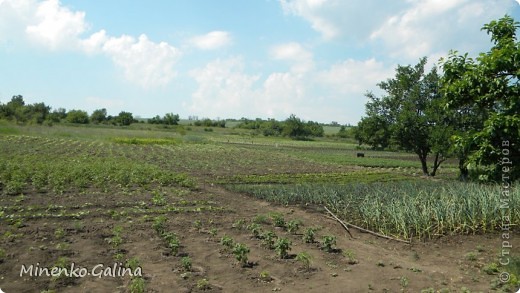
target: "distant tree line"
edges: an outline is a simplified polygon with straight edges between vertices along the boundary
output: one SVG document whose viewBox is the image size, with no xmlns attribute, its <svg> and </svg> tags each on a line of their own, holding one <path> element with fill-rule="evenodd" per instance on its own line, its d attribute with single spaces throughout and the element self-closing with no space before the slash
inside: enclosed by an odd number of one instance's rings
<svg viewBox="0 0 520 293">
<path fill-rule="evenodd" d="M 322 125 L 317 122 L 311 121 L 303 121 L 294 115 L 290 115 L 290 117 L 283 121 L 278 121 L 273 119 L 263 120 L 259 118 L 253 120 L 242 118 L 236 127 L 238 128 L 255 130 L 264 135 L 265 136 L 284 136 L 296 139 L 307 139 L 311 137 L 324 137 L 324 130 Z"/>
<path fill-rule="evenodd" d="M 196 121 L 192 123 L 195 126 L 214 127 L 218 127 L 225 128 L 226 126 L 226 120 L 222 120 L 218 119 L 216 120 L 212 120 L 208 118 L 207 118 L 200 120 L 196 119 Z"/>
<path fill-rule="evenodd" d="M 79 124 L 103 124 L 127 126 L 133 123 L 141 122 L 134 118 L 131 112 L 122 111 L 116 116 L 108 115 L 106 108 L 94 110 L 90 116 L 86 111 L 73 109 L 68 111 L 62 107 L 51 111 L 51 107 L 42 103 L 26 104 L 22 95 L 14 95 L 10 101 L 4 104 L 0 102 L 0 119 L 3 119 L 20 123 L 30 123 L 41 124 L 46 123 L 50 125 L 61 122 Z M 151 124 L 177 125 L 179 121 L 179 114 L 168 113 L 161 117 L 158 115 L 146 121 Z"/>
</svg>

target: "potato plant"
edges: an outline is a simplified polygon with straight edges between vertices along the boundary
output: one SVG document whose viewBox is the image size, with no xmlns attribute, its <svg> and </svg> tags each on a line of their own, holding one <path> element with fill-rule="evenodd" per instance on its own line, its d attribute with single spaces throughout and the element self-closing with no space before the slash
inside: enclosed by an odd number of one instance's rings
<svg viewBox="0 0 520 293">
<path fill-rule="evenodd" d="M 336 236 L 326 235 L 321 239 L 323 240 L 321 245 L 323 250 L 330 253 L 335 251 L 336 240 Z"/>
<path fill-rule="evenodd" d="M 250 251 L 250 250 L 247 246 L 247 245 L 240 243 L 236 243 L 233 250 L 233 254 L 234 254 L 236 259 L 243 267 L 247 266 L 248 262 L 248 255 Z"/>
<path fill-rule="evenodd" d="M 286 238 L 279 238 L 276 242 L 274 246 L 276 251 L 278 255 L 281 259 L 284 259 L 288 257 L 288 253 L 291 249 L 292 242 Z"/>
</svg>

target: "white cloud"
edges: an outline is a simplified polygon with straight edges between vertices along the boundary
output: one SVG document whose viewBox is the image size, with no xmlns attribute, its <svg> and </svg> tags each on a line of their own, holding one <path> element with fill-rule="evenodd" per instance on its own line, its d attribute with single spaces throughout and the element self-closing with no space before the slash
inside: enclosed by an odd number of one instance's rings
<svg viewBox="0 0 520 293">
<path fill-rule="evenodd" d="M 513 2 L 509 0 L 497 0 L 493 1 L 479 0 L 457 0 L 451 1 L 425 0 L 423 1 L 411 1 L 410 7 L 386 20 L 387 21 L 371 34 L 371 40 L 382 43 L 381 48 L 392 57 L 416 62 L 421 56 L 437 56 L 445 54 L 451 49 L 456 49 L 463 52 L 477 53 L 489 47 L 485 33 L 478 33 L 483 24 L 503 16 L 512 6 Z"/>
<path fill-rule="evenodd" d="M 221 31 L 213 31 L 203 35 L 194 37 L 190 39 L 189 43 L 198 48 L 204 50 L 212 50 L 220 48 L 229 45 L 231 42 L 231 36 L 229 32 Z"/>
<path fill-rule="evenodd" d="M 260 76 L 245 73 L 245 66 L 242 58 L 236 57 L 227 59 L 218 59 L 210 62 L 203 68 L 192 70 L 190 74 L 198 84 L 198 88 L 192 95 L 192 101 L 188 108 L 190 112 L 197 115 L 207 117 L 270 117 L 280 119 L 284 119 L 292 113 L 298 114 L 299 106 L 305 102 L 305 85 L 303 77 L 289 72 L 275 73 L 270 74 L 264 81 L 260 80 Z"/>
<path fill-rule="evenodd" d="M 331 66 L 330 69 L 325 70 L 318 73 L 316 79 L 319 84 L 332 90 L 337 94 L 343 96 L 348 93 L 350 97 L 361 96 L 368 90 L 375 88 L 376 84 L 392 76 L 394 69 L 389 67 L 385 67 L 383 63 L 379 62 L 372 58 L 367 60 L 361 61 L 349 59 L 339 62 Z"/>
<path fill-rule="evenodd" d="M 48 0 L 38 4 L 34 15 L 36 23 L 26 26 L 26 32 L 29 38 L 51 49 L 66 48 L 74 47 L 80 35 L 87 30 L 88 27 L 85 21 L 85 12 L 74 12 L 62 6 L 59 0 Z"/>
<path fill-rule="evenodd" d="M 0 42 L 10 39 L 19 39 L 24 36 L 30 41 L 51 50 L 76 50 L 90 54 L 104 54 L 110 57 L 116 66 L 121 68 L 126 79 L 144 88 L 162 86 L 171 82 L 176 75 L 174 68 L 181 54 L 179 49 L 165 42 L 152 42 L 144 33 L 137 38 L 125 34 L 119 37 L 109 36 L 104 29 L 84 37 L 90 27 L 85 19 L 86 13 L 82 11 L 74 11 L 66 7 L 58 0 L 48 0 L 40 2 L 32 0 L 0 0 Z M 10 29 L 16 33 L 9 33 Z"/>
<path fill-rule="evenodd" d="M 290 73 L 273 73 L 264 81 L 260 100 L 255 101 L 255 107 L 261 111 L 262 116 L 274 117 L 281 119 L 288 117 L 291 114 L 295 114 L 300 115 L 300 107 L 305 103 L 306 87 L 303 77 Z"/>
<path fill-rule="evenodd" d="M 302 46 L 298 43 L 293 42 L 289 43 L 278 45 L 271 48 L 270 54 L 273 59 L 280 60 L 284 60 L 292 62 L 293 64 L 291 71 L 298 74 L 302 74 L 312 69 L 314 65 L 312 53 L 307 50 Z"/>
<path fill-rule="evenodd" d="M 245 74 L 243 62 L 241 58 L 236 57 L 228 59 L 218 59 L 210 62 L 203 68 L 195 69 L 190 72 L 190 76 L 194 78 L 198 84 L 198 89 L 192 94 L 192 103 L 189 110 L 196 114 L 208 117 L 222 117 L 240 115 L 248 115 L 254 112 L 251 106 L 253 101 L 257 96 L 253 88 L 253 84 L 258 80 L 259 76 Z"/>
<path fill-rule="evenodd" d="M 321 34 L 324 39 L 328 40 L 340 38 L 353 40 L 363 40 L 367 38 L 372 30 L 378 27 L 388 17 L 399 10 L 403 6 L 405 1 L 387 1 L 383 3 L 379 0 L 351 0 L 347 1 L 337 0 L 279 0 L 283 10 L 285 13 L 301 17 L 310 23 L 312 28 Z"/>
<path fill-rule="evenodd" d="M 314 63 L 312 53 L 306 49 L 298 43 L 293 42 L 275 46 L 270 49 L 271 58 L 278 60 L 282 60 L 292 62 L 291 72 L 302 74 L 310 70 L 314 67 Z"/>
<path fill-rule="evenodd" d="M 160 86 L 168 84 L 175 76 L 174 66 L 181 54 L 179 50 L 165 42 L 156 43 L 151 41 L 143 33 L 137 40 L 133 37 L 124 35 L 118 38 L 112 37 L 108 38 L 101 48 L 102 51 L 110 56 L 116 65 L 122 68 L 126 79 L 139 85 L 145 88 Z M 98 39 L 103 39 L 102 34 Z"/>
<path fill-rule="evenodd" d="M 80 47 L 87 53 L 98 53 L 102 51 L 103 46 L 107 41 L 109 37 L 107 35 L 105 30 L 101 30 L 95 33 L 94 33 L 89 37 L 85 39 L 80 40 Z"/>
<path fill-rule="evenodd" d="M 373 90 L 377 92 L 377 83 L 392 76 L 394 68 L 389 67 L 374 59 L 360 60 L 349 59 L 337 63 L 324 70 L 316 72 L 311 71 L 303 74 L 292 72 L 274 72 L 263 78 L 257 75 L 251 75 L 246 73 L 244 61 L 240 58 L 211 60 L 205 67 L 191 71 L 190 74 L 198 84 L 198 88 L 192 95 L 192 101 L 188 107 L 189 113 L 204 117 L 256 117 L 284 119 L 293 114 L 308 120 L 328 121 L 336 119 L 343 122 L 355 123 L 363 111 L 366 100 L 364 93 L 368 90 Z M 283 50 L 279 50 L 279 57 L 284 57 Z"/>
</svg>

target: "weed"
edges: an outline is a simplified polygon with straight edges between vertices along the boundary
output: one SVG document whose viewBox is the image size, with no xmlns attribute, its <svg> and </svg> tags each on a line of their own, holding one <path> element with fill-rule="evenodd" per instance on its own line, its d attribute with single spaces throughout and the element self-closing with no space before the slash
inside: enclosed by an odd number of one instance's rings
<svg viewBox="0 0 520 293">
<path fill-rule="evenodd" d="M 466 260 L 471 261 L 476 261 L 477 259 L 477 254 L 474 252 L 470 252 L 465 255 Z"/>
<path fill-rule="evenodd" d="M 190 257 L 188 256 L 186 256 L 181 259 L 181 264 L 184 270 L 188 272 L 191 271 L 192 267 L 192 262 Z"/>
<path fill-rule="evenodd" d="M 55 281 L 59 279 L 66 278 L 66 274 L 67 270 L 70 266 L 69 267 L 69 262 L 68 258 L 64 257 L 59 257 L 53 267 L 53 268 L 57 268 L 58 272 L 59 273 L 52 276 L 52 280 Z"/>
<path fill-rule="evenodd" d="M 114 248 L 118 248 L 123 242 L 123 240 L 119 233 L 114 233 L 114 235 L 110 238 L 108 239 L 108 243 Z"/>
<path fill-rule="evenodd" d="M 412 258 L 416 261 L 417 261 L 421 258 L 420 257 L 417 251 L 413 251 L 413 253 Z"/>
<path fill-rule="evenodd" d="M 170 248 L 171 254 L 175 256 L 178 254 L 180 247 L 180 242 L 177 237 L 173 238 L 168 241 L 168 247 Z"/>
<path fill-rule="evenodd" d="M 245 228 L 246 226 L 245 222 L 246 223 L 244 219 L 240 219 L 236 221 L 235 221 L 232 226 L 232 228 L 235 228 L 241 230 Z"/>
<path fill-rule="evenodd" d="M 292 250 L 291 249 L 291 245 L 292 245 L 291 241 L 286 238 L 279 238 L 275 244 L 275 250 L 281 259 L 284 259 L 288 257 L 288 251 Z"/>
<path fill-rule="evenodd" d="M 400 283 L 401 287 L 405 288 L 409 285 L 409 281 L 407 277 L 403 276 L 400 279 Z"/>
<path fill-rule="evenodd" d="M 297 254 L 296 259 L 297 261 L 301 262 L 306 270 L 309 270 L 310 268 L 312 257 L 308 253 L 304 251 Z"/>
<path fill-rule="evenodd" d="M 258 215 L 256 215 L 252 221 L 257 224 L 268 224 L 270 223 L 269 219 L 266 215 L 260 214 Z"/>
<path fill-rule="evenodd" d="M 83 231 L 84 227 L 84 224 L 80 221 L 75 221 L 73 225 L 74 229 L 77 231 Z"/>
<path fill-rule="evenodd" d="M 164 215 L 162 215 L 154 218 L 154 223 L 153 221 L 152 228 L 160 235 L 162 235 L 165 231 L 165 223 L 167 219 Z"/>
<path fill-rule="evenodd" d="M 247 265 L 248 261 L 248 255 L 250 251 L 250 249 L 244 244 L 240 243 L 236 243 L 234 248 L 233 250 L 233 254 L 234 254 L 237 261 L 239 261 L 243 267 Z"/>
<path fill-rule="evenodd" d="M 6 257 L 6 251 L 2 248 L 0 248 L 0 263 L 4 261 Z"/>
<path fill-rule="evenodd" d="M 55 238 L 57 239 L 61 239 L 65 236 L 65 232 L 63 228 L 57 228 L 54 233 Z"/>
<path fill-rule="evenodd" d="M 496 263 L 492 262 L 484 266 L 482 269 L 485 273 L 489 275 L 493 275 L 497 273 L 498 273 L 498 265 Z"/>
<path fill-rule="evenodd" d="M 56 245 L 56 249 L 59 250 L 67 250 L 69 248 L 69 244 L 67 243 L 59 243 Z"/>
<path fill-rule="evenodd" d="M 137 257 L 133 257 L 129 259 L 128 258 L 125 264 L 126 267 L 131 269 L 133 273 L 140 265 L 140 262 L 138 258 Z"/>
<path fill-rule="evenodd" d="M 261 272 L 260 271 L 259 278 L 260 280 L 264 282 L 271 282 L 272 280 L 272 278 L 269 272 L 265 270 Z"/>
<path fill-rule="evenodd" d="M 343 252 L 343 254 L 348 260 L 348 264 L 352 264 L 351 265 L 359 263 L 359 262 L 356 258 L 356 256 L 354 252 L 352 250 L 348 249 L 347 250 Z"/>
<path fill-rule="evenodd" d="M 163 194 L 158 191 L 152 191 L 152 203 L 157 206 L 162 206 L 166 205 L 166 200 Z"/>
<path fill-rule="evenodd" d="M 209 234 L 213 237 L 215 237 L 217 235 L 218 231 L 218 229 L 216 228 L 211 228 L 209 232 Z"/>
<path fill-rule="evenodd" d="M 114 260 L 118 261 L 122 261 L 124 257 L 124 253 L 120 252 L 116 252 L 114 255 Z"/>
<path fill-rule="evenodd" d="M 197 285 L 196 285 L 199 290 L 207 290 L 211 289 L 211 287 L 209 281 L 206 279 L 204 278 L 197 281 Z"/>
<path fill-rule="evenodd" d="M 145 280 L 141 277 L 134 277 L 130 282 L 129 289 L 131 293 L 141 293 L 145 292 Z"/>
<path fill-rule="evenodd" d="M 202 222 L 199 220 L 195 220 L 193 224 L 193 225 L 198 232 L 200 232 L 202 228 Z"/>
<path fill-rule="evenodd" d="M 334 252 L 335 250 L 334 246 L 336 245 L 336 238 L 335 236 L 325 235 L 327 236 L 323 236 L 322 249 L 323 249 L 327 252 Z"/>
</svg>

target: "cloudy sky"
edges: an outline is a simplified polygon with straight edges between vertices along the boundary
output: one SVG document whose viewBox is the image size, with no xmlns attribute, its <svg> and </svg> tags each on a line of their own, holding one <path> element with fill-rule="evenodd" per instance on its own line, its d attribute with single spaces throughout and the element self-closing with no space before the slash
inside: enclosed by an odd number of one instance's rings
<svg viewBox="0 0 520 293">
<path fill-rule="evenodd" d="M 191 115 L 213 118 L 269 118 L 284 119 L 293 113 L 304 119 L 324 122 L 357 123 L 364 113 L 365 91 L 376 90 L 377 83 L 392 76 L 396 65 L 416 64 L 421 56 L 427 56 L 432 66 L 452 48 L 473 55 L 490 49 L 489 37 L 480 29 L 483 24 L 508 14 L 520 21 L 520 0 L 247 0 L 154 0 L 150 1 L 80 0 L 0 0 L 0 101 L 5 103 L 14 95 L 22 94 L 28 103 L 43 101 L 55 108 L 92 110 L 105 107 L 112 116 L 125 109 L 143 118 L 172 112 L 184 117 Z"/>
</svg>

